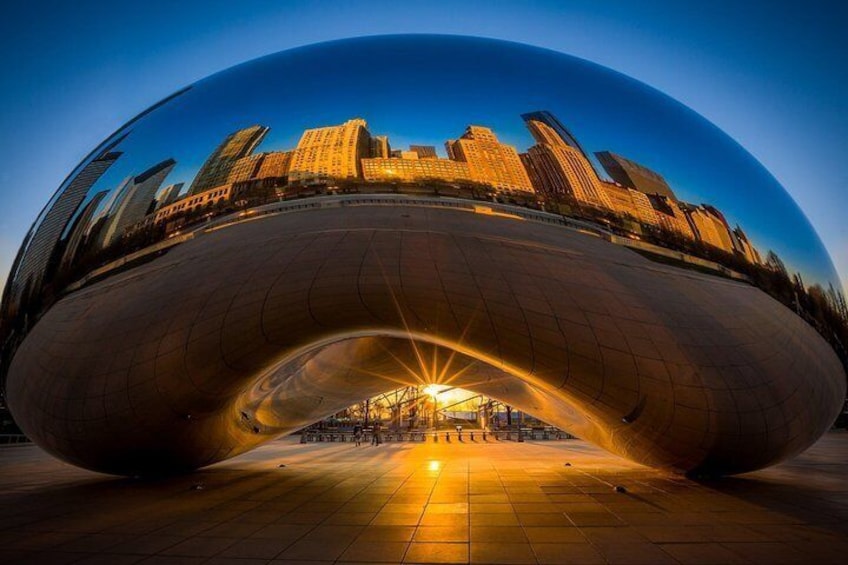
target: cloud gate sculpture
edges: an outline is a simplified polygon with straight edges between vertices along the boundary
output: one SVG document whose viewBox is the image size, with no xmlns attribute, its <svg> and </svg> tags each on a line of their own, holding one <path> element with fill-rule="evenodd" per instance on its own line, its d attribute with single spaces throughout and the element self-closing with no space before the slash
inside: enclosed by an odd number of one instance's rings
<svg viewBox="0 0 848 565">
<path fill-rule="evenodd" d="M 845 398 L 845 302 L 830 259 L 809 223 L 779 184 L 742 148 L 691 110 L 634 80 L 570 56 L 522 45 L 467 37 L 391 36 L 338 41 L 286 51 L 232 68 L 183 89 L 136 117 L 101 144 L 70 174 L 34 223 L 15 260 L 2 298 L 2 381 L 9 408 L 26 434 L 52 454 L 82 467 L 115 474 L 171 473 L 206 466 L 303 427 L 371 395 L 411 384 L 447 383 L 499 399 L 631 460 L 681 472 L 728 474 L 758 469 L 802 452 L 832 424 Z"/>
</svg>

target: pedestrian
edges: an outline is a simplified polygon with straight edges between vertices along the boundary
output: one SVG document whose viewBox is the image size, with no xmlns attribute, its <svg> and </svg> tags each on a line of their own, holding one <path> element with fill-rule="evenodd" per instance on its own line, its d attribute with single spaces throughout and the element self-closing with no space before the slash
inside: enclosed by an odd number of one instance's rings
<svg viewBox="0 0 848 565">
<path fill-rule="evenodd" d="M 357 447 L 361 445 L 362 434 L 363 430 L 361 425 L 357 423 L 354 427 L 353 433 L 355 442 L 355 444 Z"/>
<path fill-rule="evenodd" d="M 373 426 L 372 441 L 372 445 L 377 446 L 382 443 L 381 434 L 381 422 L 377 421 Z"/>
</svg>

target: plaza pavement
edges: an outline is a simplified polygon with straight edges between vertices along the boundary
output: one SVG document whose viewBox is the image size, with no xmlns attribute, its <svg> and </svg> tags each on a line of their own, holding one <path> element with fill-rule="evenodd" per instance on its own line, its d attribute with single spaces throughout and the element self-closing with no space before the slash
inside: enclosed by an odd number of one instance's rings
<svg viewBox="0 0 848 565">
<path fill-rule="evenodd" d="M 742 476 L 700 483 L 622 460 L 579 440 L 517 442 L 387 443 L 378 447 L 336 443 L 298 444 L 296 437 L 275 441 L 247 454 L 188 475 L 158 480 L 131 480 L 95 474 L 59 462 L 35 446 L 0 448 L 0 563 L 208 564 L 325 563 L 845 563 L 848 555 L 848 433 L 831 432 L 800 457 L 775 467 Z"/>
</svg>

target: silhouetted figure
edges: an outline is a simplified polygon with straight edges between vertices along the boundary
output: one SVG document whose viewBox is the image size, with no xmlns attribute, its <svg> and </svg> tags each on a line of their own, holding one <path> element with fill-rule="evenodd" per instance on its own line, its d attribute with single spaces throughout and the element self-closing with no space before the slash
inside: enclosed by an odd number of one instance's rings
<svg viewBox="0 0 848 565">
<path fill-rule="evenodd" d="M 381 422 L 375 422 L 372 433 L 372 445 L 377 446 L 382 443 L 381 432 Z"/>
<path fill-rule="evenodd" d="M 358 424 L 354 426 L 354 428 L 353 433 L 356 447 L 361 445 L 361 444 L 363 429 L 361 425 Z"/>
</svg>

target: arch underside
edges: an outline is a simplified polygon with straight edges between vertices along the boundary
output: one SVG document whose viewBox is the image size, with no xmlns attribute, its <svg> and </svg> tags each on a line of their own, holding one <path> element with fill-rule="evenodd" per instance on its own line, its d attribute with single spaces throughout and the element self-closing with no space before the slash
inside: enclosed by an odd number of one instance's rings
<svg viewBox="0 0 848 565">
<path fill-rule="evenodd" d="M 18 349 L 6 380 L 9 405 L 25 431 L 52 453 L 87 468 L 125 474 L 178 471 L 202 466 L 230 457 L 370 396 L 405 385 L 439 381 L 497 398 L 621 455 L 646 464 L 683 471 L 741 472 L 766 466 L 804 450 L 832 423 L 845 393 L 844 374 L 836 356 L 820 336 L 791 311 L 750 285 L 659 264 L 598 238 L 559 227 L 460 211 L 398 206 L 314 210 L 271 217 L 203 233 L 154 260 L 70 294 L 44 315 Z"/>
</svg>

